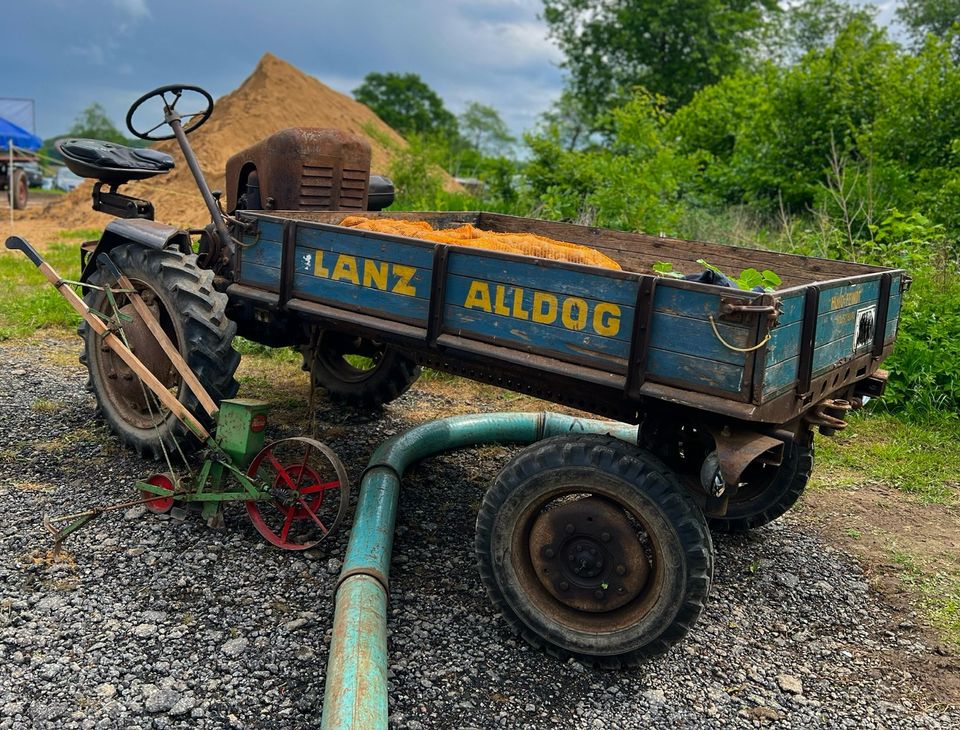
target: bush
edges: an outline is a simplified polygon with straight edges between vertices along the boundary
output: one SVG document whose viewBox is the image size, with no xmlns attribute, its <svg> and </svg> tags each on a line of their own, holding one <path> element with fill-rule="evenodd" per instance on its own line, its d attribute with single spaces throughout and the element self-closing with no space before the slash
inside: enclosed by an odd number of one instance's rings
<svg viewBox="0 0 960 730">
<path fill-rule="evenodd" d="M 955 419 L 960 411 L 960 283 L 955 269 L 952 273 L 938 272 L 930 266 L 913 271 L 913 285 L 905 298 L 894 355 L 883 364 L 891 371 L 887 392 L 881 401 L 883 408 L 893 412 L 901 412 L 912 417 L 925 417 L 939 411 Z"/>
</svg>

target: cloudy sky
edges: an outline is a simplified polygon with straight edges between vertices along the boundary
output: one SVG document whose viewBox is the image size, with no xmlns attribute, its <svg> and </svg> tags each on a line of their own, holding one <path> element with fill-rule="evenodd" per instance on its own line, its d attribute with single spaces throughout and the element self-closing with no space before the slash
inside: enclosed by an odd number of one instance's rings
<svg viewBox="0 0 960 730">
<path fill-rule="evenodd" d="M 120 128 L 128 105 L 144 91 L 170 82 L 202 85 L 216 97 L 235 89 L 250 72 L 263 52 L 270 51 L 340 91 L 351 92 L 369 71 L 416 72 L 441 95 L 448 107 L 457 114 L 469 100 L 495 105 L 513 129 L 526 129 L 560 92 L 559 52 L 547 41 L 544 26 L 537 18 L 540 0 L 122 0 L 32 0 L 4 8 L 0 97 L 28 97 L 36 100 L 36 131 L 42 138 L 65 132 L 82 109 L 98 100 Z"/>
<path fill-rule="evenodd" d="M 146 90 L 172 82 L 204 86 L 216 97 L 235 89 L 250 72 L 263 52 L 270 51 L 338 90 L 349 93 L 369 71 L 416 72 L 441 95 L 449 109 L 458 114 L 469 100 L 494 105 L 516 133 L 528 128 L 559 93 L 562 82 L 559 51 L 547 40 L 545 25 L 538 18 L 541 0 L 32 0 L 7 4 L 3 12 L 4 42 L 0 44 L 0 97 L 27 97 L 35 100 L 37 134 L 46 138 L 66 131 L 82 109 L 99 101 L 120 128 L 128 105 Z"/>
</svg>

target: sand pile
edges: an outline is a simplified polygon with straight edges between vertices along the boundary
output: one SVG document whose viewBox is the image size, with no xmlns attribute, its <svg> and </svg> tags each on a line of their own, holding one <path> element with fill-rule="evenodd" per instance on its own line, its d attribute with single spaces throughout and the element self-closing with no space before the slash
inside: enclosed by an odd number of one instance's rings
<svg viewBox="0 0 960 730">
<path fill-rule="evenodd" d="M 376 130 L 393 143 L 405 145 L 403 138 L 376 116 L 368 107 L 332 89 L 286 62 L 268 53 L 261 58 L 254 71 L 236 90 L 216 101 L 214 113 L 204 126 L 189 136 L 189 140 L 211 189 L 223 189 L 225 164 L 231 155 L 281 129 L 298 126 L 335 128 L 366 137 L 372 146 L 372 172 L 387 172 L 391 154 L 389 148 L 365 134 L 365 126 Z M 157 143 L 155 147 L 171 154 L 176 159 L 176 168 L 169 174 L 122 186 L 121 192 L 150 200 L 155 204 L 157 220 L 183 226 L 202 226 L 209 222 L 209 216 L 177 144 L 174 140 Z M 55 220 L 63 227 L 102 227 L 112 217 L 90 210 L 92 183 L 88 182 L 64 198 L 46 207 L 39 215 Z"/>
</svg>

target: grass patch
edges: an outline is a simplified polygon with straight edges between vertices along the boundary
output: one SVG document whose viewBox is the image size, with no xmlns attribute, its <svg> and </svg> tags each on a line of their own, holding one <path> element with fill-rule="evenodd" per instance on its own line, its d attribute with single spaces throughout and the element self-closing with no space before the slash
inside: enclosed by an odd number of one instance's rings
<svg viewBox="0 0 960 730">
<path fill-rule="evenodd" d="M 271 347 L 257 343 L 242 337 L 236 337 L 233 342 L 234 347 L 243 357 L 252 356 L 272 361 L 295 363 L 299 366 L 302 362 L 302 356 L 299 351 L 292 347 Z"/>
<path fill-rule="evenodd" d="M 960 573 L 948 573 L 940 571 L 932 571 L 925 567 L 918 558 L 904 551 L 895 551 L 892 556 L 894 561 L 900 568 L 900 580 L 915 597 L 916 601 L 924 612 L 941 632 L 946 640 L 960 648 Z"/>
<path fill-rule="evenodd" d="M 0 255 L 0 341 L 22 337 L 42 328 L 74 328 L 80 319 L 66 301 L 46 280 L 26 257 L 19 253 L 3 251 Z M 88 229 L 61 231 L 57 238 L 46 247 L 44 258 L 63 277 L 76 280 L 79 276 L 79 242 L 99 237 L 99 231 Z"/>
<path fill-rule="evenodd" d="M 923 422 L 901 420 L 891 415 L 873 413 L 851 417 L 849 427 L 832 438 L 817 438 L 817 467 L 814 472 L 811 486 L 825 488 L 849 487 L 868 481 L 883 484 L 914 495 L 926 503 L 955 504 L 960 492 L 960 421 L 953 419 L 933 419 Z"/>
</svg>

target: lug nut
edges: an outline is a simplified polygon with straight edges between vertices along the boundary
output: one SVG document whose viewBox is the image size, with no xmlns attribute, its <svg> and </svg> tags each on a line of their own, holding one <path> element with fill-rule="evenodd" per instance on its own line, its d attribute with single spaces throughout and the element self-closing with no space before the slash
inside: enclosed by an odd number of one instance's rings
<svg viewBox="0 0 960 730">
<path fill-rule="evenodd" d="M 617 588 L 617 592 L 620 594 L 622 594 L 625 592 L 625 588 L 622 586 L 621 586 Z"/>
<path fill-rule="evenodd" d="M 619 575 L 625 575 L 626 571 L 626 569 L 624 565 L 620 564 L 618 564 L 615 569 L 616 573 Z"/>
<path fill-rule="evenodd" d="M 544 551 L 544 553 L 545 557 L 549 558 L 553 558 L 555 554 L 555 552 L 552 547 L 547 547 Z"/>
<path fill-rule="evenodd" d="M 611 538 L 610 534 L 607 532 L 603 532 L 600 537 L 603 542 L 609 542 Z"/>
<path fill-rule="evenodd" d="M 572 523 L 568 523 L 565 528 L 566 532 L 570 534 L 574 532 L 575 528 L 573 524 Z"/>
<path fill-rule="evenodd" d="M 590 547 L 589 549 L 589 553 L 592 555 L 596 555 L 597 551 L 595 547 Z"/>
<path fill-rule="evenodd" d="M 604 598 L 605 594 L 603 590 L 598 589 L 594 592 L 594 596 L 597 600 L 601 600 Z"/>
<path fill-rule="evenodd" d="M 569 583 L 566 581 L 561 581 L 559 584 L 560 589 L 565 591 L 569 589 Z"/>
</svg>

